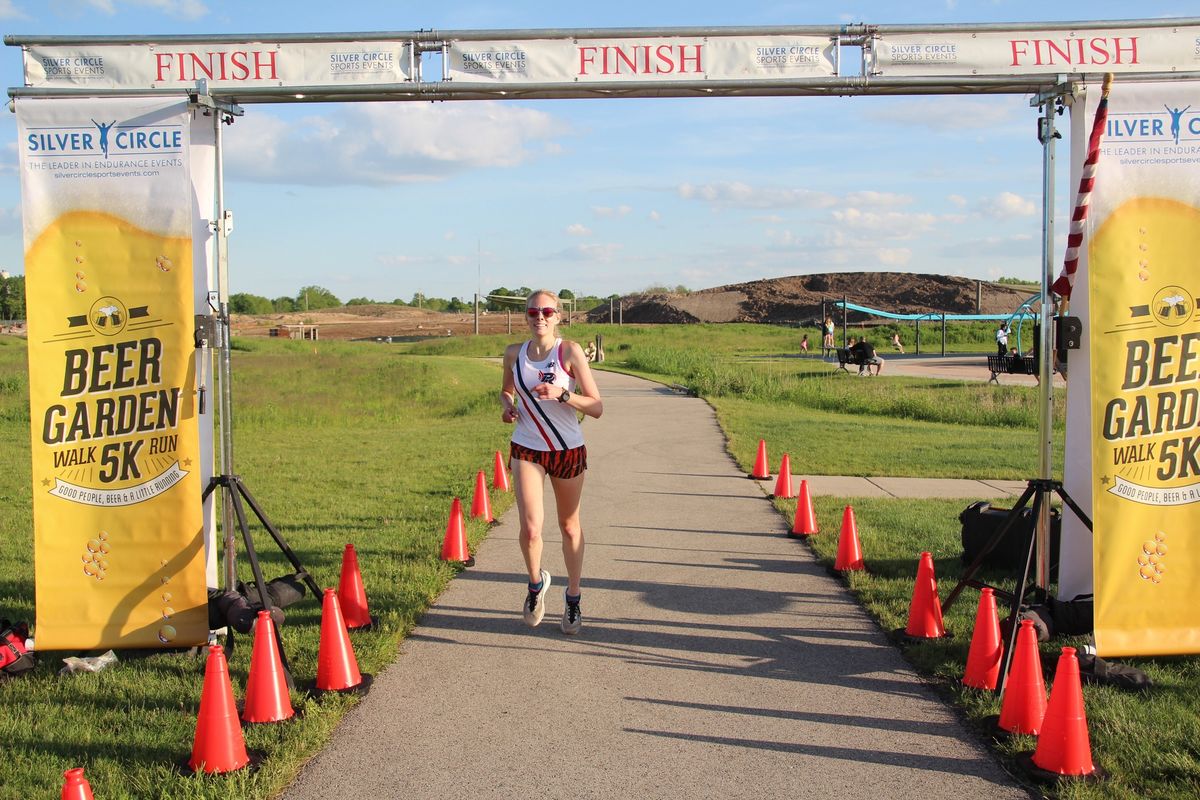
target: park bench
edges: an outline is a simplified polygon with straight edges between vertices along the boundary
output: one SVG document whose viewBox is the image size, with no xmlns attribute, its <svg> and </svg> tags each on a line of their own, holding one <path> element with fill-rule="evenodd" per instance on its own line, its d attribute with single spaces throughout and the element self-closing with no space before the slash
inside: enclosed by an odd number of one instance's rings
<svg viewBox="0 0 1200 800">
<path fill-rule="evenodd" d="M 1036 360 L 1031 357 L 1016 355 L 1003 355 L 996 354 L 987 356 L 988 368 L 991 374 L 989 382 L 999 383 L 998 374 L 1017 374 L 1034 375 L 1038 374 L 1038 366 Z"/>
<path fill-rule="evenodd" d="M 846 365 L 854 365 L 860 367 L 860 373 L 865 364 L 865 362 L 847 348 L 838 348 L 836 351 L 838 362 L 838 369 L 850 373 Z"/>
</svg>

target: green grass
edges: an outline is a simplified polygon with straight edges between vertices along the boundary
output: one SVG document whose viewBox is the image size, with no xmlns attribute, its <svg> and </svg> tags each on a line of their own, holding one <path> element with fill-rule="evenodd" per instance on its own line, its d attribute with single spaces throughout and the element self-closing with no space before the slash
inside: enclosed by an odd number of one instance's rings
<svg viewBox="0 0 1200 800">
<path fill-rule="evenodd" d="M 235 466 L 321 585 L 335 585 L 344 542 L 355 542 L 373 610 L 382 617 L 382 631 L 351 635 L 361 668 L 375 673 L 394 657 L 396 645 L 456 571 L 436 560 L 452 495 L 468 498 L 475 470 L 487 468 L 509 433 L 496 423 L 497 356 L 515 336 L 455 337 L 393 346 L 238 340 L 234 351 Z M 794 358 L 800 331 L 766 326 L 575 326 L 566 334 L 580 342 L 603 333 L 609 367 L 698 388 L 715 409 L 733 455 L 748 471 L 760 438 L 770 442 L 772 459 L 787 451 L 797 473 L 1026 479 L 1037 467 L 1036 389 L 888 376 L 870 382 L 830 378 L 828 364 Z M 247 746 L 268 756 L 261 769 L 218 778 L 183 778 L 174 768 L 190 751 L 203 663 L 187 655 L 122 653 L 120 665 L 100 674 L 58 679 L 48 656 L 32 679 L 0 686 L 0 798 L 54 796 L 66 767 L 85 765 L 97 797 L 266 797 L 278 791 L 328 738 L 351 702 L 343 698 L 308 705 L 297 724 L 246 728 Z M 1157 682 L 1153 692 L 1137 696 L 1090 684 L 1084 688 L 1095 760 L 1111 777 L 1097 784 L 1067 783 L 1044 791 L 1075 800 L 1200 797 L 1200 658 L 1128 658 Z M 852 592 L 886 632 L 904 626 L 919 552 L 933 552 L 943 597 L 960 575 L 959 500 L 853 499 L 868 570 L 845 577 Z M 14 468 L 0 474 L 0 613 L 32 620 L 29 436 L 24 342 L 0 337 L 0 443 Z M 999 711 L 994 696 L 960 687 L 977 595 L 969 590 L 946 617 L 954 637 L 906 647 L 905 656 L 987 740 L 984 718 Z M 320 608 L 309 598 L 290 610 L 282 635 L 298 679 L 312 679 Z M 815 500 L 822 533 L 806 540 L 818 558 L 832 565 L 845 498 Z M 287 572 L 282 558 L 269 542 L 259 544 L 269 577 Z M 230 661 L 235 682 L 243 682 L 248 668 L 248 639 Z M 995 748 L 1010 763 L 1035 740 L 1020 737 Z M 497 514 L 512 504 L 510 495 L 492 497 Z M 1055 453 L 1061 453 L 1061 412 L 1055 423 Z M 790 523 L 795 501 L 776 502 Z M 1002 584 L 1013 576 L 993 572 L 981 577 Z M 481 525 L 471 525 L 472 542 L 485 534 Z M 1077 640 L 1055 639 L 1043 652 Z"/>
<path fill-rule="evenodd" d="M 1110 775 L 1106 780 L 1092 784 L 1066 780 L 1042 790 L 1072 800 L 1158 798 L 1162 800 L 1200 797 L 1200 718 L 1195 711 L 1200 692 L 1200 658 L 1190 657 L 1130 658 L 1121 661 L 1144 670 L 1156 683 L 1152 692 L 1133 694 L 1106 686 L 1088 685 L 1083 688 L 1094 761 Z M 887 633 L 905 627 L 919 555 L 923 550 L 933 554 L 940 596 L 944 599 L 962 575 L 960 527 L 956 519 L 964 504 L 956 500 L 911 500 L 855 498 L 852 505 L 864 556 L 866 571 L 843 574 L 851 592 Z M 960 708 L 970 725 L 987 741 L 994 731 L 988 717 L 999 714 L 1000 704 L 994 694 L 961 686 L 961 680 L 973 629 L 978 593 L 968 588 L 950 608 L 944 622 L 951 637 L 902 646 L 906 657 L 948 700 Z M 805 540 L 823 564 L 833 568 L 846 498 L 818 497 L 813 500 L 820 533 Z M 1018 756 L 1036 747 L 1035 737 L 1019 736 L 995 746 L 1000 757 L 1019 775 Z M 983 571 L 977 576 L 1000 588 L 1014 591 L 1016 579 L 1008 571 Z M 1053 657 L 1063 647 L 1086 643 L 1086 637 L 1060 637 L 1040 645 L 1042 652 Z M 796 501 L 775 500 L 776 507 L 791 522 Z"/>
<path fill-rule="evenodd" d="M 453 495 L 470 502 L 475 472 L 483 468 L 490 478 L 493 452 L 506 446 L 508 431 L 497 423 L 498 366 L 475 359 L 414 359 L 383 347 L 332 343 L 242 342 L 233 354 L 236 470 L 321 586 L 337 586 L 344 543 L 354 543 L 372 611 L 381 618 L 381 630 L 351 635 L 361 671 L 376 673 L 393 659 L 400 640 L 457 570 L 438 559 Z M 65 768 L 83 765 L 96 797 L 269 797 L 284 787 L 305 760 L 321 747 L 351 702 L 341 697 L 304 705 L 303 719 L 287 725 L 246 727 L 247 748 L 267 757 L 261 768 L 223 777 L 183 778 L 175 767 L 190 754 L 204 660 L 187 655 L 122 651 L 119 664 L 99 674 L 57 678 L 62 653 L 45 653 L 33 678 L 0 684 L 0 798 L 57 796 Z M 33 598 L 29 430 L 24 342 L 0 337 L 0 444 L 11 468 L 0 473 L 0 615 L 33 622 Z M 289 609 L 281 633 L 298 684 L 315 677 L 321 606 L 310 597 Z M 256 525 L 256 546 L 268 579 L 292 571 L 279 550 Z M 251 650 L 249 637 L 240 637 L 229 664 L 235 685 L 244 686 Z M 498 514 L 512 504 L 511 495 L 493 494 L 493 510 Z M 482 523 L 471 523 L 468 536 L 476 544 L 486 532 Z M 250 575 L 244 555 L 239 560 L 246 580 Z"/>
</svg>

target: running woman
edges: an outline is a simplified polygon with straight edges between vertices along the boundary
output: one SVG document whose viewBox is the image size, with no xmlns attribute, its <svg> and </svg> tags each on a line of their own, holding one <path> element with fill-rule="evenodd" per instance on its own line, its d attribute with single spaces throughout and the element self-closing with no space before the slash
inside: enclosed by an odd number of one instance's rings
<svg viewBox="0 0 1200 800">
<path fill-rule="evenodd" d="M 547 290 L 537 290 L 527 298 L 526 318 L 531 339 L 506 347 L 501 395 L 502 422 L 516 423 L 509 452 L 520 522 L 520 544 L 530 581 L 523 611 L 525 623 L 533 628 L 543 619 L 551 575 L 541 567 L 544 478 L 549 476 L 556 503 L 564 559 L 568 575 L 561 629 L 565 634 L 578 634 L 582 621 L 580 606 L 584 543 L 580 520 L 580 504 L 586 467 L 586 450 L 577 412 L 599 419 L 604 407 L 585 356 L 578 344 L 560 339 L 555 333 L 561 318 L 558 296 Z"/>
</svg>

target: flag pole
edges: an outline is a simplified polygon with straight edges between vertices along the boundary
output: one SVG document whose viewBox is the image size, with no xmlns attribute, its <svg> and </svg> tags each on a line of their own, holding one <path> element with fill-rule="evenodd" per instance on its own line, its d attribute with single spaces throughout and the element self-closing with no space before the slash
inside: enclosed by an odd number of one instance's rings
<svg viewBox="0 0 1200 800">
<path fill-rule="evenodd" d="M 1042 116 L 1039 120 L 1039 139 L 1043 146 L 1043 221 L 1040 324 L 1038 339 L 1039 401 L 1039 422 L 1038 426 L 1039 456 L 1038 479 L 1043 482 L 1053 480 L 1052 443 L 1053 439 L 1052 392 L 1053 361 L 1052 308 L 1050 289 L 1053 272 L 1055 173 L 1055 141 L 1061 137 L 1055 127 L 1055 118 L 1062 111 L 1065 86 L 1060 85 L 1050 94 L 1043 95 L 1041 99 Z M 1036 587 L 1047 591 L 1050 581 L 1050 502 L 1034 503 L 1037 510 L 1033 582 Z"/>
</svg>

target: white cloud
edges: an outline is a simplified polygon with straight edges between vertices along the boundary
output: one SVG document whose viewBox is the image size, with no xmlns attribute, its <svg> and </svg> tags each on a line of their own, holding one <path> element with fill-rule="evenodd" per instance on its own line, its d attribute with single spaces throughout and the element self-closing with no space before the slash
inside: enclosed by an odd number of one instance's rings
<svg viewBox="0 0 1200 800">
<path fill-rule="evenodd" d="M 981 199 L 977 206 L 979 212 L 986 216 L 1001 218 L 1008 218 L 1032 216 L 1037 213 L 1038 207 L 1034 202 L 1013 193 L 1005 191 L 994 197 Z"/>
<path fill-rule="evenodd" d="M 13 5 L 13 0 L 0 0 L 0 19 L 9 20 L 23 20 L 30 19 L 28 15 Z"/>
<path fill-rule="evenodd" d="M 911 262 L 912 256 L 912 251 L 906 248 L 879 248 L 875 253 L 877 259 L 879 264 L 889 267 L 905 267 Z"/>
<path fill-rule="evenodd" d="M 830 212 L 841 227 L 870 231 L 877 235 L 885 235 L 902 239 L 911 238 L 917 234 L 927 232 L 932 229 L 937 221 L 937 217 L 929 213 L 913 213 L 865 211 L 854 207 L 840 208 Z"/>
<path fill-rule="evenodd" d="M 661 214 L 656 210 L 651 210 L 648 215 L 648 218 L 650 221 L 657 222 L 661 220 Z"/>
<path fill-rule="evenodd" d="M 959 207 L 964 207 L 968 204 L 966 198 L 960 195 L 952 194 L 947 197 L 947 200 L 951 203 Z"/>
<path fill-rule="evenodd" d="M 258 111 L 241 119 L 225 134 L 227 173 L 238 178 L 267 183 L 318 185 L 386 185 L 438 180 L 469 169 L 513 167 L 535 158 L 535 143 L 563 133 L 566 127 L 544 112 L 490 102 L 464 104 L 381 103 L 338 106 L 326 113 L 291 120 Z"/>
<path fill-rule="evenodd" d="M 859 191 L 849 193 L 844 197 L 845 202 L 858 206 L 892 207 L 911 204 L 913 200 L 912 196 L 892 193 L 872 191 Z"/>
<path fill-rule="evenodd" d="M 677 188 L 678 195 L 685 200 L 699 200 L 719 207 L 764 208 L 794 207 L 805 208 L 826 208 L 836 204 L 837 200 L 832 194 L 803 189 L 793 189 L 769 187 L 763 188 L 752 186 L 743 182 L 727 182 L 723 183 L 696 185 L 689 183 L 680 184 Z"/>
<path fill-rule="evenodd" d="M 582 237 L 591 235 L 591 230 L 579 223 L 574 223 L 567 226 L 566 231 L 567 234 L 573 236 L 578 236 Z"/>
</svg>

